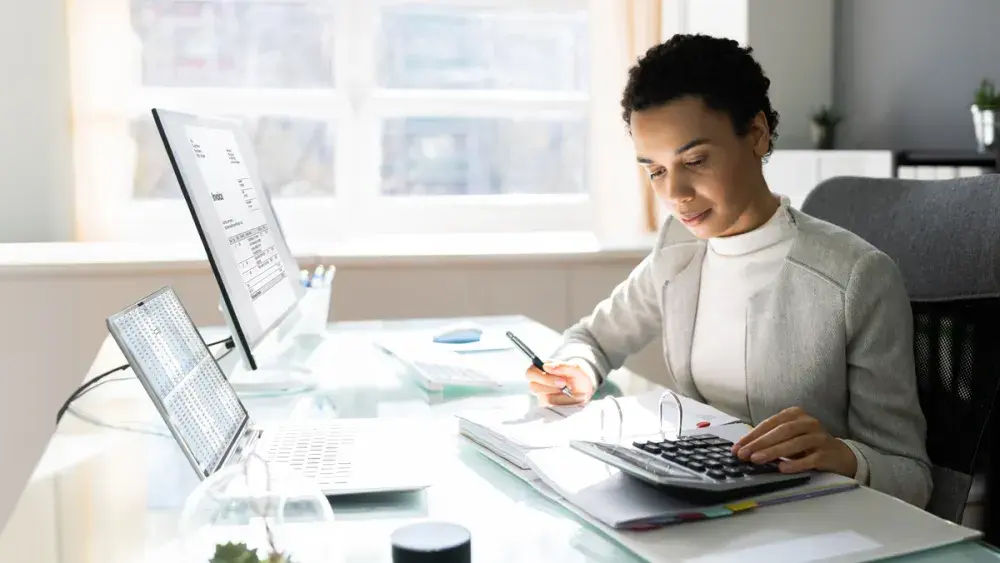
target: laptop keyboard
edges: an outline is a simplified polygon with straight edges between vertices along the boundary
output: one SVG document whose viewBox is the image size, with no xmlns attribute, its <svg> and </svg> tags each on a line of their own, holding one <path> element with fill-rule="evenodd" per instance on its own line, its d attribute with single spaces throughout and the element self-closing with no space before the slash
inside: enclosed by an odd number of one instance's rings
<svg viewBox="0 0 1000 563">
<path fill-rule="evenodd" d="M 450 364 L 429 362 L 421 360 L 415 360 L 412 365 L 429 380 L 440 384 L 459 385 L 489 385 L 497 383 L 492 379 L 480 371 L 472 368 Z"/>
<path fill-rule="evenodd" d="M 343 484 L 347 482 L 352 473 L 350 450 L 354 448 L 357 431 L 348 425 L 333 425 L 319 423 L 315 425 L 301 424 L 274 427 L 273 435 L 263 456 L 272 461 L 285 464 L 298 471 L 321 486 Z"/>
<path fill-rule="evenodd" d="M 637 441 L 633 443 L 634 449 L 619 448 L 615 451 L 608 448 L 607 452 L 631 463 L 647 463 L 653 468 L 665 461 L 705 475 L 711 479 L 722 481 L 780 472 L 777 463 L 757 464 L 741 461 L 731 453 L 732 442 L 710 434 L 686 436 L 678 440 L 665 440 Z"/>
</svg>

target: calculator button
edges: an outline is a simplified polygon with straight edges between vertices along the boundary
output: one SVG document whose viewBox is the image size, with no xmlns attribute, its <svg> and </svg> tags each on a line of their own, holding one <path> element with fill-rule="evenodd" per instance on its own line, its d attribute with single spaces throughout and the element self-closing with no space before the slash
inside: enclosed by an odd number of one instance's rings
<svg viewBox="0 0 1000 563">
<path fill-rule="evenodd" d="M 658 444 L 651 443 L 647 443 L 641 447 L 642 449 L 650 453 L 657 454 L 661 453 L 661 449 Z"/>
<path fill-rule="evenodd" d="M 692 470 L 701 472 L 705 470 L 705 465 L 699 462 L 695 461 L 691 461 L 685 465 L 686 467 Z"/>
<path fill-rule="evenodd" d="M 725 479 L 726 475 L 724 472 L 718 469 L 710 469 L 706 472 L 708 476 L 720 480 Z"/>
<path fill-rule="evenodd" d="M 779 472 L 778 467 L 772 464 L 762 464 L 760 465 L 753 465 L 747 469 L 747 474 L 752 475 L 760 475 Z"/>
<path fill-rule="evenodd" d="M 725 474 L 731 477 L 740 477 L 744 475 L 743 470 L 738 467 L 727 467 L 722 470 L 726 473 Z"/>
</svg>

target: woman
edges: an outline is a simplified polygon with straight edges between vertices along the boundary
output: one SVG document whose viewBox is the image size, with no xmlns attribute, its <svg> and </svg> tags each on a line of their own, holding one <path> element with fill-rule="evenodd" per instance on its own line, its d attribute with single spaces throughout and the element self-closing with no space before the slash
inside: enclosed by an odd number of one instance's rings
<svg viewBox="0 0 1000 563">
<path fill-rule="evenodd" d="M 918 402 L 912 347 L 912 316 L 901 275 L 891 259 L 855 235 L 789 207 L 787 200 L 771 193 L 762 174 L 763 159 L 771 152 L 779 119 L 768 98 L 769 81 L 750 53 L 734 41 L 703 36 L 679 35 L 649 50 L 630 71 L 622 102 L 623 112 L 641 165 L 648 174 L 654 192 L 670 211 L 652 251 L 594 312 L 570 328 L 544 373 L 532 367 L 527 373 L 532 391 L 544 404 L 586 403 L 605 376 L 655 337 L 662 336 L 667 370 L 662 383 L 690 397 L 714 406 L 755 427 L 732 448 L 741 459 L 760 464 L 779 459 L 783 473 L 815 469 L 839 473 L 923 508 L 932 488 L 925 445 L 925 422 Z"/>
</svg>

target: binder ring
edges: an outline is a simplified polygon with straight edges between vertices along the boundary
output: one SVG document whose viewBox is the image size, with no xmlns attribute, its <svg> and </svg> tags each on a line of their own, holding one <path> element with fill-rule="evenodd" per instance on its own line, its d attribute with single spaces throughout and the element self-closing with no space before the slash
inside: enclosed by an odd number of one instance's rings
<svg viewBox="0 0 1000 563">
<path fill-rule="evenodd" d="M 618 416 L 618 435 L 614 442 L 614 448 L 617 449 L 621 443 L 623 434 L 623 421 L 624 423 L 623 411 L 616 398 L 612 396 L 607 396 L 602 402 L 610 399 L 617 410 Z M 602 406 L 601 411 L 601 439 L 604 440 L 605 434 L 605 418 L 606 410 Z"/>
<path fill-rule="evenodd" d="M 672 397 L 678 408 L 677 429 L 677 434 L 676 439 L 680 440 L 682 436 L 683 412 L 682 404 L 679 398 L 675 392 L 669 389 L 666 389 L 659 399 L 658 409 L 660 429 L 661 436 L 665 439 L 665 434 L 663 428 L 663 401 L 668 395 Z"/>
</svg>

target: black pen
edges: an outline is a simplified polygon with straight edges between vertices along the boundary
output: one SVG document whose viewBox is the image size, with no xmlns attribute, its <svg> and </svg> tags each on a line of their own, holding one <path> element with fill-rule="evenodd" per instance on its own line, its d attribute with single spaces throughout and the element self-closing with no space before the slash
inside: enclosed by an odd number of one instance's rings
<svg viewBox="0 0 1000 563">
<path fill-rule="evenodd" d="M 544 371 L 544 362 L 526 345 L 516 336 L 511 331 L 507 331 L 506 335 L 531 361 L 531 362 L 536 368 L 544 373 L 549 373 Z M 574 397 L 568 387 L 564 385 L 561 389 L 562 393 L 570 397 Z"/>
</svg>

